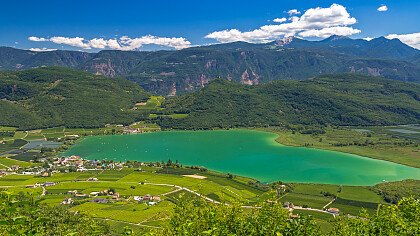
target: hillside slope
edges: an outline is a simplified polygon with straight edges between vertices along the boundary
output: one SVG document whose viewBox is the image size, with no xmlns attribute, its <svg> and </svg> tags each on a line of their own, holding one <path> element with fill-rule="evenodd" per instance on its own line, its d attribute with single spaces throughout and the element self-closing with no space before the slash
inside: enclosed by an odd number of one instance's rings
<svg viewBox="0 0 420 236">
<path fill-rule="evenodd" d="M 420 119 L 420 85 L 366 76 L 346 74 L 342 75 L 323 76 L 315 79 L 296 81 L 277 81 L 265 84 L 253 86 L 244 85 L 220 79 L 213 81 L 202 90 L 167 100 L 165 104 L 166 112 L 185 113 L 189 114 L 187 118 L 180 120 L 176 120 L 161 118 L 157 120 L 163 128 L 198 129 L 267 126 L 294 124 L 321 125 L 383 125 L 396 124 L 419 123 Z"/>
<path fill-rule="evenodd" d="M 117 78 L 111 79 L 106 77 L 93 75 L 89 73 L 60 67 L 50 67 L 14 72 L 0 72 L 0 125 L 18 127 L 22 129 L 60 126 L 75 127 L 94 127 L 103 126 L 108 123 L 128 123 L 133 122 L 137 119 L 144 116 L 141 112 L 130 110 L 136 102 L 145 101 L 149 95 L 137 85 L 124 79 Z"/>
</svg>

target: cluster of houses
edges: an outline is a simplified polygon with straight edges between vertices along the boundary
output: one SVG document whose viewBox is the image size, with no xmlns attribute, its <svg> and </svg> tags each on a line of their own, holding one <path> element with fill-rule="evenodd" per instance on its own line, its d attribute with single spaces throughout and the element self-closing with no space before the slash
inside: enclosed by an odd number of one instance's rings
<svg viewBox="0 0 420 236">
<path fill-rule="evenodd" d="M 110 190 L 105 190 L 98 192 L 92 192 L 89 194 L 78 193 L 77 189 L 76 190 L 68 191 L 67 194 L 73 195 L 74 198 L 84 198 L 95 197 L 89 202 L 104 204 L 109 202 L 109 199 L 105 198 L 101 198 L 98 196 L 111 196 L 113 200 L 119 200 L 120 196 L 120 194 L 116 192 L 115 193 L 108 191 Z M 136 201 L 139 203 L 145 203 L 150 206 L 153 206 L 157 204 L 162 200 L 159 196 L 152 196 L 149 194 L 147 194 L 143 196 L 133 196 L 134 201 Z M 73 204 L 74 202 L 75 201 L 71 198 L 67 197 L 61 202 L 61 204 L 66 205 Z"/>
<path fill-rule="evenodd" d="M 121 195 L 117 192 L 114 193 L 109 191 L 110 190 L 104 190 L 97 192 L 91 192 L 90 194 L 80 193 L 79 194 L 78 190 L 71 190 L 66 193 L 76 198 L 85 198 L 103 196 L 110 196 L 115 200 L 119 200 L 120 196 Z"/>
<path fill-rule="evenodd" d="M 146 203 L 150 206 L 156 205 L 157 203 L 161 201 L 161 198 L 158 196 L 152 196 L 149 194 L 147 194 L 143 196 L 133 196 L 134 201 L 141 203 L 145 202 Z"/>
<path fill-rule="evenodd" d="M 84 162 L 82 158 L 80 156 L 72 155 L 74 156 L 67 157 L 63 157 L 59 158 L 51 163 L 55 164 L 53 165 L 60 166 L 74 166 L 78 167 L 79 166 L 83 166 Z"/>
</svg>

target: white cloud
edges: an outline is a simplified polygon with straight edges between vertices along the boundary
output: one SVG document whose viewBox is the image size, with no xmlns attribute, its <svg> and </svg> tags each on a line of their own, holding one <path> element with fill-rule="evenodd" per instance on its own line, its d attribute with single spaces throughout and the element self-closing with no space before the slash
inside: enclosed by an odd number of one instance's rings
<svg viewBox="0 0 420 236">
<path fill-rule="evenodd" d="M 288 20 L 284 17 L 282 18 L 277 18 L 273 19 L 273 22 L 280 23 L 282 23 Z"/>
<path fill-rule="evenodd" d="M 41 42 L 48 41 L 48 40 L 44 38 L 34 37 L 36 36 L 32 36 L 28 38 L 28 40 L 37 42 Z"/>
<path fill-rule="evenodd" d="M 299 36 L 304 37 L 311 37 L 326 38 L 335 35 L 347 36 L 360 33 L 361 32 L 359 29 L 355 29 L 351 27 L 344 26 L 340 26 L 338 27 L 334 27 L 319 29 L 321 30 L 315 29 L 309 30 L 299 33 Z"/>
<path fill-rule="evenodd" d="M 385 37 L 389 39 L 393 39 L 396 38 L 403 42 L 404 43 L 414 48 L 419 49 L 420 49 L 420 32 L 416 33 L 406 34 L 390 34 L 386 36 Z"/>
<path fill-rule="evenodd" d="M 371 37 L 366 37 L 364 38 L 363 39 L 363 40 L 370 41 L 375 38 Z"/>
<path fill-rule="evenodd" d="M 84 49 L 91 49 L 91 45 L 89 43 L 85 43 L 84 40 L 84 38 L 78 37 L 71 38 L 67 37 L 55 36 L 57 37 L 52 37 L 48 40 L 50 41 L 57 44 L 62 44 L 76 47 L 80 47 Z"/>
<path fill-rule="evenodd" d="M 385 5 L 381 5 L 381 6 L 377 8 L 377 11 L 383 12 L 388 11 L 388 7 Z"/>
<path fill-rule="evenodd" d="M 35 52 L 43 52 L 54 51 L 58 49 L 51 49 L 47 48 L 43 47 L 45 48 L 31 48 L 28 50 Z"/>
<path fill-rule="evenodd" d="M 127 36 L 123 36 L 118 39 L 111 39 L 95 38 L 87 40 L 81 37 L 72 37 L 74 38 L 60 36 L 52 37 L 48 39 L 44 38 L 40 38 L 32 36 L 27 39 L 38 42 L 44 42 L 48 41 L 53 43 L 67 45 L 80 48 L 87 49 L 104 49 L 127 50 L 135 50 L 142 47 L 143 45 L 147 45 L 151 44 L 156 45 L 165 46 L 177 49 L 181 49 L 190 47 L 191 43 L 183 37 L 178 38 L 174 37 L 173 38 L 152 36 L 153 35 L 149 35 L 136 38 L 131 38 Z"/>
<path fill-rule="evenodd" d="M 104 49 L 105 48 L 108 46 L 108 41 L 102 38 L 96 38 L 89 40 L 89 44 L 90 44 L 92 48 Z"/>
<path fill-rule="evenodd" d="M 293 10 L 289 10 L 288 13 L 290 16 L 293 15 L 298 15 L 302 13 L 296 9 L 291 9 Z"/>
<path fill-rule="evenodd" d="M 293 16 L 290 18 L 291 22 L 273 25 L 265 25 L 252 31 L 242 32 L 237 29 L 232 29 L 213 32 L 207 35 L 206 38 L 214 39 L 222 43 L 238 41 L 242 41 L 254 43 L 264 43 L 283 37 L 298 35 L 304 37 L 317 37 L 324 38 L 334 34 L 347 36 L 360 33 L 360 30 L 349 27 L 357 22 L 355 18 L 351 17 L 344 6 L 337 4 L 332 4 L 330 7 L 326 8 L 317 7 L 306 10 L 301 17 Z"/>
</svg>

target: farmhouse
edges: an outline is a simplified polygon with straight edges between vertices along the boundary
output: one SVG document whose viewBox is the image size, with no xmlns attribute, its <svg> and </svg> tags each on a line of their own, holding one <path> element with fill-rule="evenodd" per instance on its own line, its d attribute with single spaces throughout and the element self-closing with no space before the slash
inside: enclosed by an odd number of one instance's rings
<svg viewBox="0 0 420 236">
<path fill-rule="evenodd" d="M 135 196 L 132 198 L 136 201 L 140 201 L 139 202 L 143 201 L 143 197 L 141 196 Z"/>
<path fill-rule="evenodd" d="M 71 198 L 67 198 L 65 199 L 60 203 L 63 205 L 69 205 L 74 203 L 74 200 Z"/>
<path fill-rule="evenodd" d="M 337 208 L 329 208 L 327 211 L 330 213 L 338 215 L 340 212 L 341 211 Z"/>
</svg>

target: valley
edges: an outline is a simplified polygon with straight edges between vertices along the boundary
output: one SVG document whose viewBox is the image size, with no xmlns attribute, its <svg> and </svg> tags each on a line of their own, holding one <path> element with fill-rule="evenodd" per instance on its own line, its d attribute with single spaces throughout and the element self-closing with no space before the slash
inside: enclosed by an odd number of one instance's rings
<svg viewBox="0 0 420 236">
<path fill-rule="evenodd" d="M 0 236 L 261 236 L 420 236 L 420 30 L 420 2 L 412 0 L 390 1 L 273 1 L 121 1 L 116 4 L 100 1 L 17 1 L 3 0 L 0 18 L 0 176 Z"/>
</svg>

